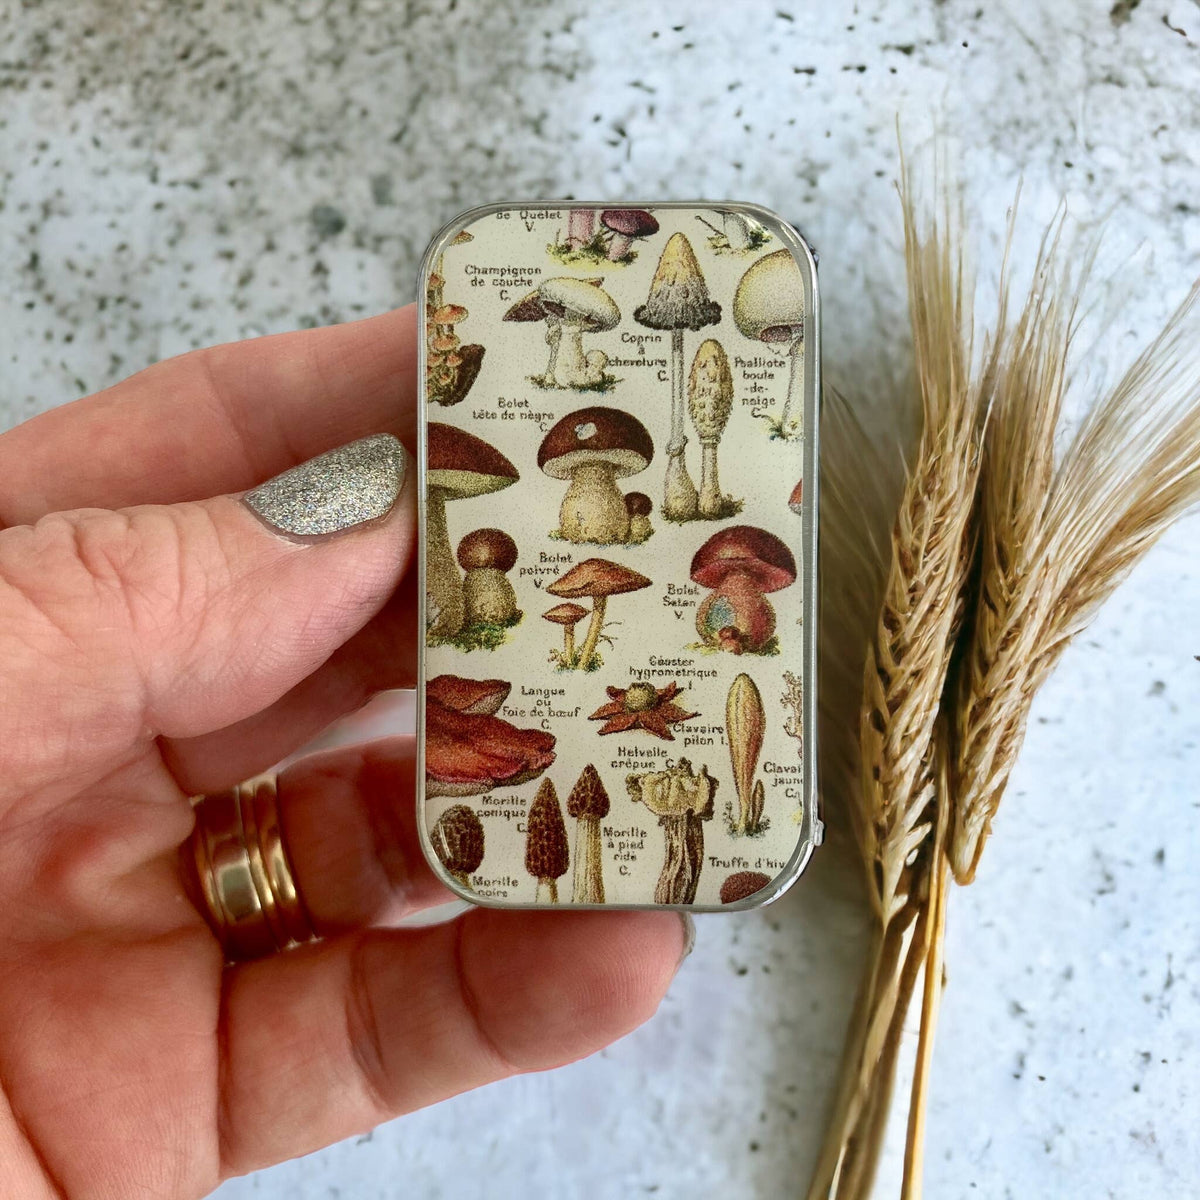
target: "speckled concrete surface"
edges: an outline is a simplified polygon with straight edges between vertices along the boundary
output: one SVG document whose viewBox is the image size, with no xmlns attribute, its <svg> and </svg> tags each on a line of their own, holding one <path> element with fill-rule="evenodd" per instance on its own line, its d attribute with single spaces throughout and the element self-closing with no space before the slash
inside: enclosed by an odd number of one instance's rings
<svg viewBox="0 0 1200 1200">
<path fill-rule="evenodd" d="M 458 209 L 500 197 L 739 197 L 767 204 L 798 223 L 821 250 L 828 372 L 869 391 L 896 371 L 904 324 L 894 191 L 896 112 L 918 146 L 934 113 L 962 135 L 961 163 L 986 224 L 983 274 L 994 273 L 1003 212 L 1022 173 L 1029 241 L 1063 193 L 1076 214 L 1114 213 L 1110 251 L 1135 299 L 1093 356 L 1097 372 L 1128 357 L 1200 272 L 1200 7 L 1191 1 L 1041 2 L 680 3 L 316 0 L 274 4 L 0 0 L 0 425 L 106 384 L 161 356 L 210 342 L 354 317 L 412 298 L 417 259 L 430 233 Z M 1193 518 L 1151 555 L 1047 686 L 978 884 L 952 897 L 949 976 L 931 1107 L 927 1195 L 940 1197 L 1189 1195 L 1200 1191 L 1196 1039 L 1200 1023 L 1200 792 L 1200 522 Z M 833 847 L 782 904 L 761 915 L 701 920 L 699 944 L 655 1022 L 602 1056 L 552 1075 L 514 1080 L 380 1129 L 371 1137 L 224 1187 L 222 1198 L 563 1197 L 785 1197 L 797 1191 L 813 1158 L 865 929 L 852 875 Z M 894 1195 L 895 1145 L 878 1194 Z"/>
</svg>

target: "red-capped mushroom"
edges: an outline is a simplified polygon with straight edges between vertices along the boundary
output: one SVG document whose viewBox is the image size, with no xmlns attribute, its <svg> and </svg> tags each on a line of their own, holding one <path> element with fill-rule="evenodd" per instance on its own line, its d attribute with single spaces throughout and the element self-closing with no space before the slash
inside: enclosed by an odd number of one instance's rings
<svg viewBox="0 0 1200 1200">
<path fill-rule="evenodd" d="M 791 511 L 799 516 L 802 512 L 803 486 L 803 479 L 801 478 L 796 484 L 789 497 L 788 506 Z"/>
<path fill-rule="evenodd" d="M 634 241 L 651 236 L 659 231 L 659 224 L 652 214 L 643 210 L 610 209 L 600 212 L 600 224 L 611 233 L 606 256 L 610 261 L 618 262 L 630 255 Z"/>
<path fill-rule="evenodd" d="M 641 492 L 630 492 L 625 495 L 626 510 L 629 516 L 629 528 L 628 543 L 639 544 L 647 540 L 653 534 L 653 527 L 650 520 L 653 506 L 649 496 Z"/>
<path fill-rule="evenodd" d="M 477 680 L 446 674 L 427 680 L 426 693 L 427 698 L 454 710 L 466 713 L 491 715 L 498 711 L 511 690 L 511 683 L 497 679 Z"/>
<path fill-rule="evenodd" d="M 702 545 L 691 560 L 691 580 L 714 590 L 698 607 L 696 627 L 704 644 L 735 652 L 762 652 L 775 630 L 775 612 L 765 595 L 791 585 L 796 580 L 796 564 L 791 551 L 778 537 L 759 527 L 740 525 L 721 529 Z"/>
<path fill-rule="evenodd" d="M 494 492 L 509 486 L 518 480 L 517 470 L 507 458 L 483 440 L 454 426 L 431 421 L 427 427 L 426 551 L 426 585 L 429 633 L 439 636 L 452 636 L 462 629 L 466 616 L 463 586 L 452 552 L 445 512 L 447 502 Z"/>
<path fill-rule="evenodd" d="M 575 640 L 574 635 L 575 627 L 582 618 L 587 616 L 588 610 L 582 606 L 571 602 L 565 602 L 553 607 L 542 615 L 544 620 L 563 626 L 564 644 L 562 655 L 558 659 L 561 665 L 572 666 L 575 659 Z M 552 659 L 557 656 L 556 650 L 552 655 Z"/>
<path fill-rule="evenodd" d="M 538 467 L 551 478 L 571 480 L 560 509 L 560 534 L 575 543 L 620 544 L 629 541 L 630 521 L 625 499 L 616 484 L 616 479 L 642 472 L 653 458 L 653 446 L 649 433 L 636 417 L 615 408 L 596 406 L 576 410 L 558 421 L 546 434 L 537 452 Z"/>
<path fill-rule="evenodd" d="M 593 609 L 585 639 L 576 661 L 563 663 L 566 668 L 591 669 L 605 617 L 608 596 L 644 589 L 651 585 L 651 580 L 637 572 L 612 561 L 592 558 L 575 565 L 546 589 L 550 594 L 569 599 L 589 597 L 593 600 Z"/>
<path fill-rule="evenodd" d="M 511 624 L 519 617 L 514 589 L 505 575 L 517 562 L 517 545 L 508 534 L 498 529 L 486 528 L 473 531 L 460 541 L 457 552 L 458 563 L 464 570 L 465 619 L 467 623 L 484 622 L 504 625 Z"/>
</svg>

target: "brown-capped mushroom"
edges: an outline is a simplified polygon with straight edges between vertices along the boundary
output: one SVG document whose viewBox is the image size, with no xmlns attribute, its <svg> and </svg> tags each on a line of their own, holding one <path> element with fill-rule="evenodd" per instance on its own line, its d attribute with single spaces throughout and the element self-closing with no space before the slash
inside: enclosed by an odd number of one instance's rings
<svg viewBox="0 0 1200 1200">
<path fill-rule="evenodd" d="M 465 571 L 464 587 L 465 619 L 466 623 L 483 622 L 510 625 L 518 616 L 515 592 L 506 574 L 517 562 L 517 545 L 508 534 L 498 529 L 486 528 L 473 531 L 460 541 L 457 552 L 458 563 Z"/>
<path fill-rule="evenodd" d="M 791 436 L 791 411 L 798 407 L 802 388 L 802 366 L 805 300 L 804 295 L 804 278 L 799 265 L 790 251 L 785 249 L 765 255 L 749 267 L 738 284 L 733 301 L 733 316 L 738 329 L 747 337 L 784 349 L 789 357 L 789 384 L 780 424 L 784 437 Z"/>
<path fill-rule="evenodd" d="M 774 534 L 754 526 L 738 525 L 719 530 L 698 549 L 692 560 L 690 575 L 692 580 L 713 591 L 697 609 L 696 626 L 703 643 L 737 653 L 761 651 L 775 631 L 775 612 L 765 595 L 791 585 L 796 580 L 796 565 L 791 550 Z"/>
<path fill-rule="evenodd" d="M 430 612 L 429 631 L 435 635 L 452 636 L 462 629 L 465 619 L 465 601 L 462 582 L 452 552 L 445 512 L 447 502 L 498 491 L 517 481 L 519 474 L 506 457 L 482 440 L 454 426 L 431 421 L 427 427 L 426 551 L 426 589 Z"/>
<path fill-rule="evenodd" d="M 545 387 L 582 389 L 602 384 L 608 357 L 596 358 L 584 355 L 583 333 L 610 330 L 620 321 L 620 311 L 613 299 L 595 282 L 567 277 L 557 277 L 546 280 L 535 290 L 510 307 L 503 317 L 505 321 L 525 322 L 545 320 L 547 325 L 546 340 L 551 350 L 546 372 L 535 380 Z"/>
<path fill-rule="evenodd" d="M 702 452 L 701 481 L 698 502 L 699 515 L 710 519 L 719 518 L 724 514 L 726 502 L 720 489 L 717 459 L 717 447 L 732 410 L 733 396 L 733 380 L 727 356 L 720 343 L 709 338 L 701 344 L 693 361 L 689 378 L 689 411 L 700 439 Z"/>
<path fill-rule="evenodd" d="M 595 229 L 596 210 L 592 208 L 577 208 L 569 210 L 567 227 L 566 244 L 571 249 L 578 250 L 588 245 L 594 237 Z"/>
<path fill-rule="evenodd" d="M 639 544 L 647 540 L 653 533 L 653 527 L 650 520 L 653 505 L 649 496 L 641 492 L 630 492 L 625 495 L 626 510 L 629 516 L 629 533 L 628 540 L 630 544 Z"/>
<path fill-rule="evenodd" d="M 573 899 L 576 904 L 604 904 L 605 898 L 602 865 L 602 845 L 600 821 L 610 812 L 610 799 L 595 767 L 588 763 L 584 768 L 568 798 L 567 807 L 568 815 L 577 820 L 574 858 Z"/>
<path fill-rule="evenodd" d="M 613 408 L 598 406 L 576 410 L 558 421 L 544 437 L 536 459 L 541 470 L 551 478 L 572 480 L 560 508 L 560 534 L 574 543 L 623 544 L 629 540 L 629 518 L 624 497 L 615 483 L 617 478 L 642 472 L 653 458 L 653 443 L 645 427 L 633 415 Z"/>
<path fill-rule="evenodd" d="M 427 687 L 425 705 L 425 761 L 426 795 L 463 797 L 485 793 L 499 787 L 515 786 L 539 776 L 554 760 L 555 737 L 538 729 L 520 729 L 486 711 L 497 691 L 494 685 L 500 681 L 481 681 L 490 687 L 483 698 L 465 708 L 452 707 L 436 699 L 437 695 L 452 696 L 455 690 L 454 677 L 441 677 L 441 689 Z M 458 681 L 460 686 L 472 681 Z"/>
<path fill-rule="evenodd" d="M 789 497 L 788 506 L 791 511 L 800 516 L 802 512 L 803 488 L 803 479 L 800 479 L 796 484 Z"/>
<path fill-rule="evenodd" d="M 634 241 L 651 236 L 659 231 L 659 224 L 652 214 L 643 210 L 610 209 L 600 212 L 600 224 L 611 233 L 606 256 L 610 261 L 620 261 L 630 254 Z"/>
<path fill-rule="evenodd" d="M 540 785 L 527 815 L 525 863 L 526 869 L 537 881 L 537 900 L 557 904 L 559 900 L 557 880 L 568 872 L 570 859 L 566 827 L 556 792 L 552 782 L 547 778 Z"/>
<path fill-rule="evenodd" d="M 484 355 L 484 346 L 477 344 L 461 345 L 454 327 L 468 316 L 467 310 L 460 305 L 447 305 L 444 300 L 444 250 L 438 257 L 435 267 L 428 277 L 425 308 L 427 329 L 427 397 L 431 402 L 444 406 L 455 405 L 465 398 L 480 371 Z M 474 240 L 469 232 L 462 230 L 446 245 L 457 245 Z"/>
<path fill-rule="evenodd" d="M 586 670 L 590 669 L 604 622 L 608 596 L 639 590 L 651 586 L 651 579 L 620 564 L 594 557 L 575 565 L 546 589 L 551 594 L 568 599 L 591 598 L 593 603 L 592 613 L 583 645 L 580 650 L 577 662 L 564 664 Z"/>
<path fill-rule="evenodd" d="M 707 286 L 691 245 L 686 236 L 677 232 L 671 236 L 664 248 L 651 283 L 647 302 L 634 311 L 634 320 L 649 328 L 670 331 L 672 336 L 672 386 L 671 431 L 667 449 L 663 515 L 672 520 L 690 520 L 696 515 L 698 497 L 683 457 L 687 440 L 684 430 L 684 384 L 683 329 L 696 331 L 721 319 L 721 306 L 709 297 Z"/>
<path fill-rule="evenodd" d="M 756 894 L 770 885 L 771 880 L 765 873 L 754 871 L 743 871 L 732 874 L 722 883 L 719 894 L 720 903 L 724 905 L 736 903 Z"/>
<path fill-rule="evenodd" d="M 575 658 L 575 627 L 581 619 L 587 615 L 588 610 L 581 606 L 570 601 L 555 606 L 543 614 L 543 619 L 563 627 L 564 643 L 562 654 L 559 660 L 562 665 L 571 666 Z"/>
<path fill-rule="evenodd" d="M 448 808 L 438 819 L 430 832 L 430 840 L 434 851 L 445 870 L 465 888 L 470 889 L 470 877 L 481 865 L 485 852 L 484 828 L 477 814 L 468 805 L 456 804 Z"/>
<path fill-rule="evenodd" d="M 715 794 L 718 784 L 703 765 L 696 774 L 687 758 L 680 758 L 675 767 L 659 772 L 627 775 L 627 788 L 632 801 L 644 804 L 655 815 L 664 831 L 665 845 L 664 863 L 654 894 L 654 902 L 660 904 L 688 905 L 694 902 L 704 859 L 703 823 L 713 817 Z"/>
</svg>

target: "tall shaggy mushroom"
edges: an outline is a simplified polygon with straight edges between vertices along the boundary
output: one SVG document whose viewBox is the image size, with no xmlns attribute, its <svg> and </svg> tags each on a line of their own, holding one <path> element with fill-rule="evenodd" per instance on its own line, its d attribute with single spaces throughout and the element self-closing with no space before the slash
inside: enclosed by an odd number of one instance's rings
<svg viewBox="0 0 1200 1200">
<path fill-rule="evenodd" d="M 765 255 L 749 267 L 738 284 L 733 300 L 733 316 L 738 329 L 747 337 L 784 349 L 790 359 L 788 391 L 781 418 L 781 428 L 787 437 L 792 409 L 796 407 L 802 390 L 802 358 L 804 323 L 804 278 L 799 265 L 790 251 L 784 249 Z"/>
<path fill-rule="evenodd" d="M 546 280 L 534 291 L 509 308 L 502 319 L 516 322 L 547 321 L 546 340 L 551 350 L 546 372 L 540 378 L 541 386 L 559 388 L 584 388 L 602 383 L 607 357 L 599 352 L 584 356 L 583 333 L 609 330 L 616 326 L 621 316 L 619 308 L 598 281 L 588 281 L 567 277 L 557 277 Z"/>
<path fill-rule="evenodd" d="M 758 527 L 739 525 L 721 529 L 706 541 L 693 556 L 690 575 L 693 581 L 714 591 L 697 607 L 696 626 L 703 643 L 736 653 L 761 651 L 775 631 L 775 612 L 765 595 L 789 586 L 796 580 L 796 565 L 791 550 L 775 535 Z"/>
<path fill-rule="evenodd" d="M 546 589 L 551 594 L 567 599 L 591 598 L 593 603 L 592 613 L 584 641 L 575 664 L 579 669 L 588 670 L 596 650 L 606 614 L 607 598 L 611 595 L 641 590 L 651 585 L 650 579 L 633 570 L 608 560 L 592 558 L 575 565 Z"/>
<path fill-rule="evenodd" d="M 517 545 L 508 534 L 498 529 L 486 528 L 473 531 L 460 541 L 457 552 L 458 563 L 465 571 L 464 589 L 465 619 L 467 623 L 483 622 L 505 624 L 513 622 L 518 616 L 515 592 L 506 574 L 517 562 Z"/>
<path fill-rule="evenodd" d="M 470 877 L 481 865 L 485 851 L 484 829 L 479 817 L 468 805 L 457 804 L 451 806 L 440 816 L 430 832 L 430 840 L 436 855 L 447 872 L 465 888 L 470 889 Z"/>
<path fill-rule="evenodd" d="M 602 904 L 606 901 L 602 871 L 602 846 L 600 821 L 610 812 L 610 799 L 595 767 L 589 763 L 584 768 L 568 798 L 567 807 L 568 815 L 576 819 L 577 825 L 574 860 L 573 899 L 576 904 Z"/>
<path fill-rule="evenodd" d="M 574 630 L 579 621 L 587 615 L 587 609 L 570 601 L 555 606 L 543 614 L 543 619 L 563 627 L 564 644 L 560 662 L 570 667 L 575 657 L 575 645 Z"/>
<path fill-rule="evenodd" d="M 683 329 L 697 330 L 720 321 L 722 307 L 709 297 L 707 286 L 691 245 L 686 236 L 677 232 L 670 237 L 662 253 L 650 286 L 647 302 L 635 309 L 634 320 L 648 328 L 671 331 L 672 337 L 672 393 L 671 428 L 664 488 L 664 515 L 673 520 L 691 520 L 697 512 L 697 492 L 687 470 L 683 456 L 687 440 L 684 430 L 684 384 Z"/>
<path fill-rule="evenodd" d="M 649 496 L 641 492 L 630 492 L 625 495 L 626 510 L 629 516 L 629 533 L 628 540 L 630 544 L 639 544 L 647 540 L 653 533 L 653 527 L 650 520 L 653 506 Z"/>
<path fill-rule="evenodd" d="M 452 636 L 461 630 L 465 621 L 465 602 L 463 586 L 452 552 L 445 512 L 446 502 L 487 494 L 507 487 L 518 480 L 517 470 L 504 455 L 479 438 L 453 426 L 431 421 L 427 427 L 426 551 L 426 592 L 433 615 L 428 631 L 436 635 Z"/>
<path fill-rule="evenodd" d="M 574 543 L 623 544 L 629 540 L 630 522 L 625 499 L 615 483 L 616 479 L 642 472 L 653 458 L 653 445 L 649 433 L 636 417 L 613 408 L 598 406 L 576 410 L 558 421 L 544 437 L 537 454 L 538 467 L 551 478 L 572 480 L 560 508 L 560 534 Z"/>
<path fill-rule="evenodd" d="M 694 902 L 704 858 L 703 822 L 712 819 L 717 781 L 709 775 L 705 766 L 696 774 L 687 758 L 680 758 L 676 766 L 665 771 L 627 776 L 627 788 L 633 801 L 644 804 L 655 815 L 664 831 L 665 845 L 664 863 L 654 894 L 655 904 L 689 905 Z"/>
<path fill-rule="evenodd" d="M 617 262 L 629 255 L 634 241 L 650 236 L 659 231 L 659 223 L 650 213 L 643 210 L 611 209 L 600 212 L 600 224 L 611 233 L 606 256 L 608 260 Z"/>
<path fill-rule="evenodd" d="M 729 743 L 731 764 L 738 801 L 738 810 L 733 831 L 737 836 L 760 832 L 766 791 L 761 781 L 754 781 L 765 733 L 766 717 L 759 690 L 751 678 L 744 673 L 738 673 L 731 686 L 726 701 L 726 732 Z"/>
<path fill-rule="evenodd" d="M 570 859 L 566 827 L 553 783 L 548 778 L 541 783 L 529 810 L 526 825 L 525 867 L 528 873 L 537 879 L 537 899 L 540 903 L 544 896 L 549 903 L 557 904 L 559 900 L 557 880 L 568 872 Z"/>
<path fill-rule="evenodd" d="M 709 338 L 701 344 L 692 363 L 688 388 L 690 416 L 700 438 L 702 451 L 701 480 L 698 505 L 700 517 L 717 518 L 722 516 L 725 505 L 718 478 L 717 447 L 730 415 L 733 401 L 733 381 L 728 358 L 720 343 Z"/>
</svg>

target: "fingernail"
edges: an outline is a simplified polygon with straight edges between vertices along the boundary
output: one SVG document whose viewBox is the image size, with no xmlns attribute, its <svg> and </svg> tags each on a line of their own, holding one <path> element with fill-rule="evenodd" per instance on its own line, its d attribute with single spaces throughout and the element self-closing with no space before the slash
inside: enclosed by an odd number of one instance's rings
<svg viewBox="0 0 1200 1200">
<path fill-rule="evenodd" d="M 293 467 L 244 495 L 244 503 L 272 529 L 294 536 L 317 537 L 344 531 L 386 515 L 393 508 L 403 486 L 407 459 L 402 444 L 393 435 L 381 434 L 363 438 Z"/>
<path fill-rule="evenodd" d="M 676 968 L 677 973 L 693 950 L 696 940 L 696 926 L 691 914 L 686 912 L 679 913 L 683 929 L 684 938 L 683 944 Z"/>
</svg>

